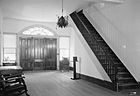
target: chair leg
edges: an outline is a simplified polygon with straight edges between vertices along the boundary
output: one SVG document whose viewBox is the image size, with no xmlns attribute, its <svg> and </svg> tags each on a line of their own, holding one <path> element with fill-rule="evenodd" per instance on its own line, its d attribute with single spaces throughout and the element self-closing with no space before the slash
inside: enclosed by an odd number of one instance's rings
<svg viewBox="0 0 140 96">
<path fill-rule="evenodd" d="M 28 92 L 27 87 L 25 83 L 24 79 L 21 79 L 22 83 L 23 83 L 26 96 L 30 96 L 27 92 L 27 90 Z"/>
<path fill-rule="evenodd" d="M 26 92 L 25 92 L 26 96 L 31 96 Z"/>
</svg>

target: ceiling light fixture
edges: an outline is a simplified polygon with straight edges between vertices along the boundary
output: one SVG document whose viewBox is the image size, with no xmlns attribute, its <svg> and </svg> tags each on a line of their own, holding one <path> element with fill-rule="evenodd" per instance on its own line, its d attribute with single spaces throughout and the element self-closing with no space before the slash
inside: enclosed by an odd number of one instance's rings
<svg viewBox="0 0 140 96">
<path fill-rule="evenodd" d="M 62 16 L 59 17 L 58 15 L 58 19 L 57 23 L 58 27 L 62 28 L 66 28 L 64 27 L 68 26 L 68 16 L 63 16 L 63 0 L 62 1 Z"/>
</svg>

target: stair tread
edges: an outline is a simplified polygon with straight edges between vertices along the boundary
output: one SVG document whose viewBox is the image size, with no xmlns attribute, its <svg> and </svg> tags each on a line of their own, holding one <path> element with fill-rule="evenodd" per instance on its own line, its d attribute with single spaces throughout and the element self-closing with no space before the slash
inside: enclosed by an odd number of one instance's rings
<svg viewBox="0 0 140 96">
<path fill-rule="evenodd" d="M 115 65 L 124 65 L 122 63 L 118 62 L 114 62 Z"/>
<path fill-rule="evenodd" d="M 124 65 L 122 63 L 118 62 L 114 62 L 114 66 L 115 65 L 118 67 L 124 67 Z"/>
<path fill-rule="evenodd" d="M 123 65 L 121 64 L 118 64 L 117 68 L 120 69 L 125 69 L 127 68 Z M 116 63 L 116 65 L 117 65 L 117 64 Z M 121 67 L 121 65 L 122 65 L 122 66 Z"/>
<path fill-rule="evenodd" d="M 118 74 L 130 74 L 127 72 L 118 72 Z"/>
<path fill-rule="evenodd" d="M 125 80 L 128 79 L 126 80 L 130 79 L 134 79 L 131 77 L 118 77 L 119 80 Z"/>
<path fill-rule="evenodd" d="M 119 83 L 119 86 L 127 86 L 138 85 L 137 83 Z"/>
</svg>

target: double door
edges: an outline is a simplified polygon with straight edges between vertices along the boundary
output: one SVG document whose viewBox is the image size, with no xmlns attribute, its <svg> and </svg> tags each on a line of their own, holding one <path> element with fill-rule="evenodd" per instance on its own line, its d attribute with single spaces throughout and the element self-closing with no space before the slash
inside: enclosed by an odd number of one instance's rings
<svg viewBox="0 0 140 96">
<path fill-rule="evenodd" d="M 39 38 L 31 37 L 25 38 L 21 37 L 19 38 L 20 42 L 20 66 L 25 70 L 54 70 L 56 69 L 57 61 L 57 39 L 55 38 Z"/>
</svg>

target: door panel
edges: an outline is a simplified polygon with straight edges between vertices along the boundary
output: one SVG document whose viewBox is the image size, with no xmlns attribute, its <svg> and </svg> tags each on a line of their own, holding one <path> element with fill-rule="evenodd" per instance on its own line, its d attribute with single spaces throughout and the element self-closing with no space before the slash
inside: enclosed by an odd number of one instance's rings
<svg viewBox="0 0 140 96">
<path fill-rule="evenodd" d="M 50 70 L 54 70 L 56 69 L 57 57 L 57 39 L 53 38 L 32 38 L 34 37 L 30 38 L 21 38 L 20 36 L 20 62 L 21 68 L 22 66 L 24 70 L 41 70 L 45 69 Z"/>
<path fill-rule="evenodd" d="M 45 62 L 46 66 L 45 65 L 46 69 L 52 69 L 52 70 L 56 69 L 56 56 L 57 56 L 56 52 L 57 48 L 56 50 L 57 46 L 56 47 L 57 43 L 56 45 L 56 39 L 47 39 L 47 38 L 43 41 L 48 45 L 45 46 L 44 51 L 45 55 L 44 53 L 45 58 Z"/>
<path fill-rule="evenodd" d="M 41 47 L 42 47 L 41 44 L 42 43 L 44 42 L 39 38 L 34 38 L 34 47 L 35 45 L 34 49 L 35 47 L 35 52 L 34 65 L 34 69 L 38 70 L 39 68 L 39 70 L 44 69 L 44 64 L 43 61 L 44 63 L 44 58 L 40 58 L 44 56 L 43 55 L 42 51 L 43 51 Z"/>
<path fill-rule="evenodd" d="M 32 48 L 32 44 L 30 43 L 32 43 L 32 39 L 30 38 L 19 38 L 23 40 L 20 40 L 20 64 L 22 68 L 23 66 L 23 69 L 28 70 L 32 69 L 32 67 L 33 59 L 31 54 L 32 52 L 30 51 L 34 48 Z"/>
</svg>

